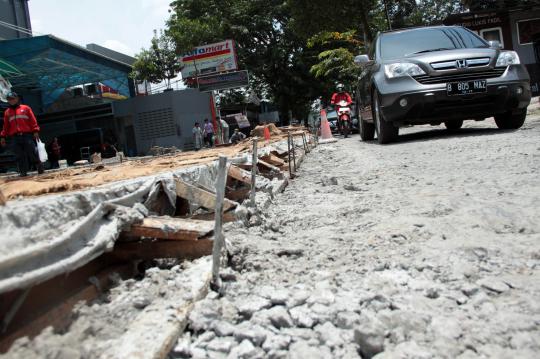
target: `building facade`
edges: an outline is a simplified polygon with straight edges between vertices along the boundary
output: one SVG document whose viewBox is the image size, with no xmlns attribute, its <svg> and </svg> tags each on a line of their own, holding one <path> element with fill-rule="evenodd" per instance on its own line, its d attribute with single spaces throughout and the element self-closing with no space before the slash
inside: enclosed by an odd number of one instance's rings
<svg viewBox="0 0 540 359">
<path fill-rule="evenodd" d="M 532 6 L 526 9 L 522 8 L 494 11 L 483 11 L 452 15 L 447 18 L 444 22 L 445 25 L 459 25 L 467 28 L 475 32 L 486 40 L 490 41 L 494 40 L 500 42 L 504 50 L 512 50 L 517 52 L 521 62 L 526 66 L 531 78 L 531 88 L 534 96 L 540 96 L 540 6 Z"/>
<path fill-rule="evenodd" d="M 31 23 L 29 13 L 28 0 L 0 0 L 0 40 L 18 39 L 21 38 L 30 37 L 31 27 Z"/>
<path fill-rule="evenodd" d="M 127 154 L 131 156 L 148 154 L 149 150 L 154 146 L 163 147 L 176 147 L 183 150 L 193 149 L 193 142 L 192 129 L 196 121 L 202 125 L 205 118 L 212 121 L 211 97 L 210 93 L 203 93 L 195 89 L 186 89 L 179 91 L 168 91 L 154 95 L 137 97 L 122 101 L 113 102 L 114 117 L 121 128 L 119 142 L 126 144 Z"/>
</svg>

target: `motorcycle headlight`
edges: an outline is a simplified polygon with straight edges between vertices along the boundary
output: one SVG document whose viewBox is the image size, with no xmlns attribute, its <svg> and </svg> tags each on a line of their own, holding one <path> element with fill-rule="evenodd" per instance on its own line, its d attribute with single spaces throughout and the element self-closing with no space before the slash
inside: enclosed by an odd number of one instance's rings
<svg viewBox="0 0 540 359">
<path fill-rule="evenodd" d="M 501 52 L 498 58 L 496 63 L 496 67 L 504 67 L 515 64 L 520 64 L 520 60 L 518 54 L 514 51 L 503 51 L 505 52 Z"/>
<path fill-rule="evenodd" d="M 427 74 L 417 65 L 412 63 L 394 63 L 385 65 L 385 73 L 388 79 L 409 76 L 414 76 L 423 75 Z"/>
</svg>

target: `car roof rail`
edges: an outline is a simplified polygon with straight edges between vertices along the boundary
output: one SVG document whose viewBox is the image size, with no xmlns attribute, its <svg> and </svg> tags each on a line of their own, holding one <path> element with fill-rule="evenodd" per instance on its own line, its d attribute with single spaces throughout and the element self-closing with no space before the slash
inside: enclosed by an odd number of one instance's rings
<svg viewBox="0 0 540 359">
<path fill-rule="evenodd" d="M 425 28 L 447 28 L 456 27 L 460 27 L 462 26 L 450 25 L 432 25 L 430 26 L 413 26 L 400 28 L 396 28 L 391 30 L 388 30 L 380 31 L 381 35 L 383 33 L 389 33 L 394 32 L 407 30 L 411 30 Z"/>
</svg>

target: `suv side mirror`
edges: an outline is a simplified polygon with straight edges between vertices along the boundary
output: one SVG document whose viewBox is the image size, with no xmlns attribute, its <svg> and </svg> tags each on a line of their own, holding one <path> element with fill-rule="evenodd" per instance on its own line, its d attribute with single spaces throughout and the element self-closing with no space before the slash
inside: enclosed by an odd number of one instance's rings
<svg viewBox="0 0 540 359">
<path fill-rule="evenodd" d="M 355 64 L 360 66 L 366 64 L 370 62 L 369 56 L 364 54 L 362 55 L 358 55 L 354 58 L 354 62 Z"/>
<path fill-rule="evenodd" d="M 490 48 L 501 49 L 502 49 L 502 46 L 500 42 L 496 40 L 490 40 L 492 41 L 488 41 L 489 45 Z"/>
</svg>

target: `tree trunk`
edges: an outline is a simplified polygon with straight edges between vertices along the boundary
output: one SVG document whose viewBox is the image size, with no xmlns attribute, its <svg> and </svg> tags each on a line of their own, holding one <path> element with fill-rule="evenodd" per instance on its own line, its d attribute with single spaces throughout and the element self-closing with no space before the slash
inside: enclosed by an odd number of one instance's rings
<svg viewBox="0 0 540 359">
<path fill-rule="evenodd" d="M 369 45 L 373 42 L 374 37 L 371 29 L 369 25 L 368 14 L 369 10 L 366 7 L 363 1 L 364 0 L 360 0 L 359 2 L 358 0 L 358 6 L 360 13 L 361 21 L 363 28 L 364 33 L 366 37 L 365 39 Z"/>
</svg>

